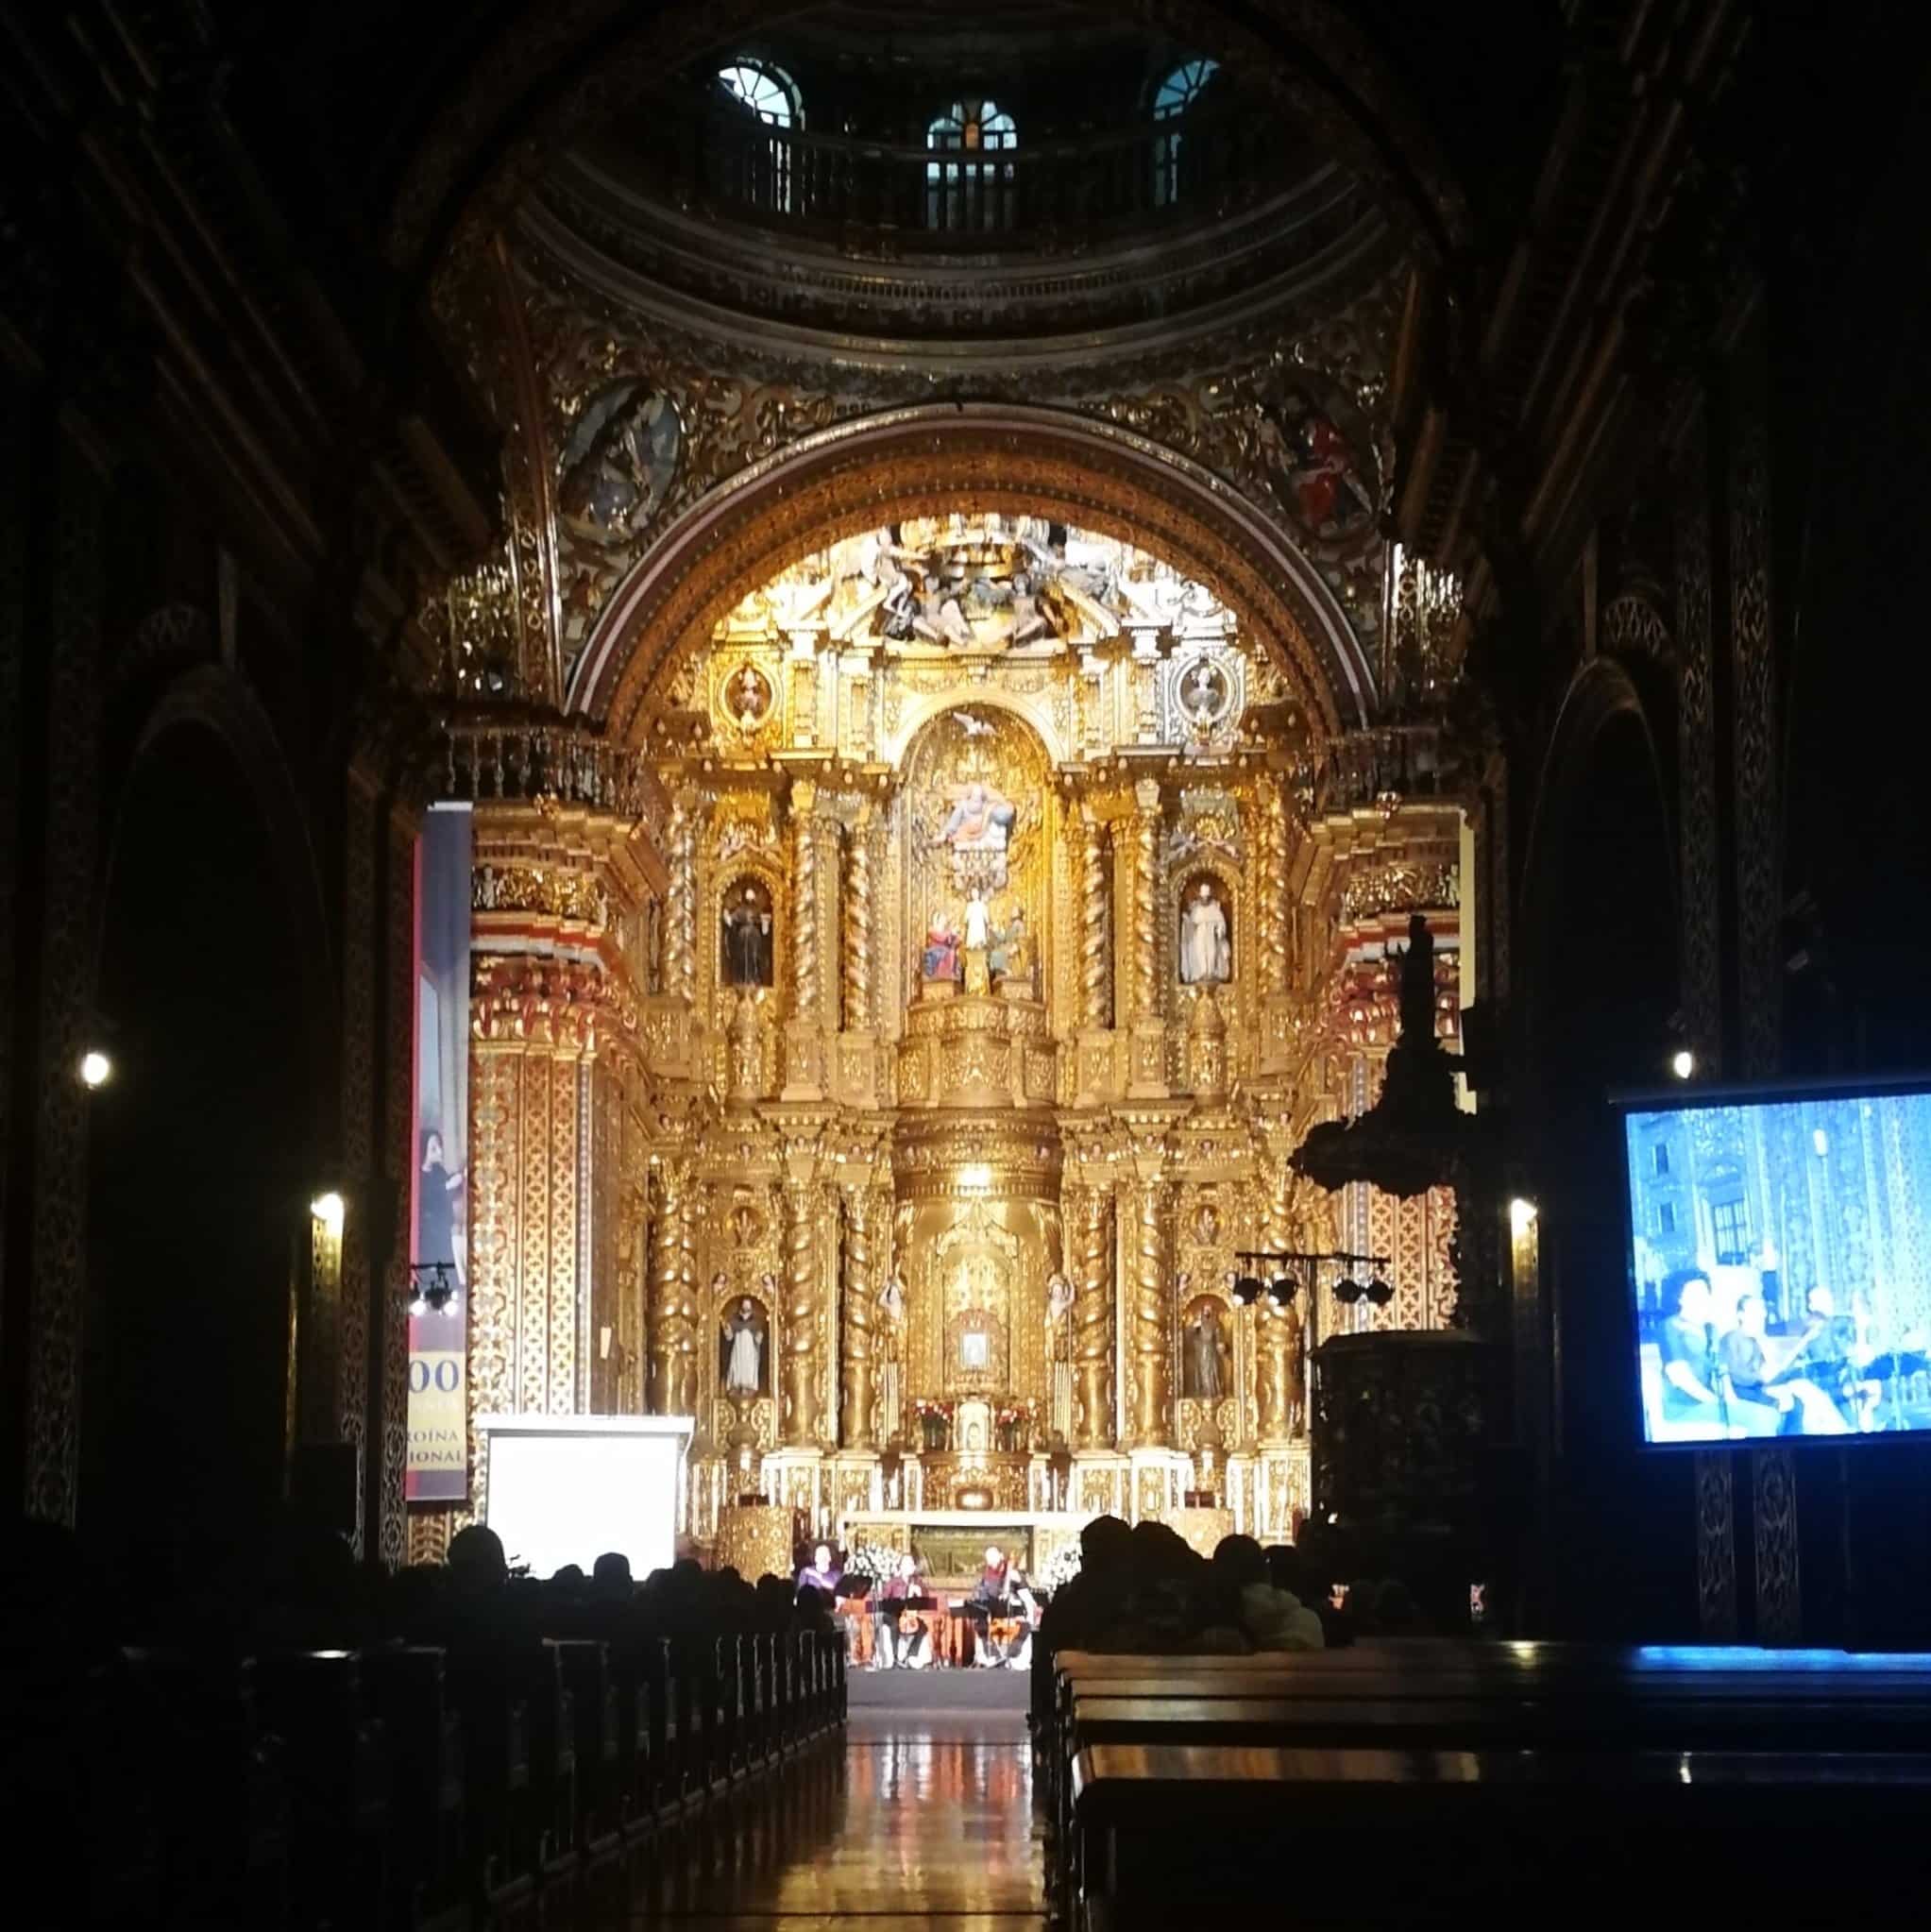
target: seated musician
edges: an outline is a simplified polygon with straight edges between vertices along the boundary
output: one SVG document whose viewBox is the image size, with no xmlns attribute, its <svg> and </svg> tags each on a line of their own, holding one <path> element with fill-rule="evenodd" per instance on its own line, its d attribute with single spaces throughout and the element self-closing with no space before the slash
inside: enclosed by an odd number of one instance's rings
<svg viewBox="0 0 1931 1932">
<path fill-rule="evenodd" d="M 1715 1343 L 1714 1313 L 1708 1278 L 1699 1269 L 1684 1269 L 1668 1275 L 1661 1284 L 1665 1303 L 1671 1311 L 1659 1329 L 1663 1419 L 1669 1424 L 1715 1425 L 1722 1421 L 1720 1397 L 1714 1386 L 1715 1367 L 1711 1361 Z"/>
<path fill-rule="evenodd" d="M 1003 1551 L 996 1546 L 987 1546 L 982 1572 L 968 1600 L 975 1634 L 976 1664 L 984 1668 L 995 1667 L 1002 1660 L 993 1652 L 990 1635 L 990 1620 L 993 1605 L 1003 1607 L 1007 1594 L 1008 1565 Z"/>
<path fill-rule="evenodd" d="M 1780 1433 L 1794 1415 L 1804 1434 L 1847 1433 L 1847 1425 L 1833 1402 L 1815 1382 L 1793 1373 L 1798 1360 L 1821 1330 L 1821 1323 L 1808 1322 L 1797 1335 L 1770 1338 L 1766 1335 L 1767 1312 L 1762 1295 L 1747 1292 L 1737 1302 L 1736 1326 L 1719 1339 L 1719 1357 L 1734 1396 L 1733 1419 L 1749 1434 Z"/>
<path fill-rule="evenodd" d="M 1883 1383 L 1870 1378 L 1870 1352 L 1858 1334 L 1858 1324 L 1853 1316 L 1837 1313 L 1834 1295 L 1828 1287 L 1819 1284 L 1808 1290 L 1805 1299 L 1806 1324 L 1813 1331 L 1806 1357 L 1818 1384 L 1834 1398 L 1854 1427 L 1864 1432 L 1873 1427 L 1873 1416 L 1883 1393 Z"/>
<path fill-rule="evenodd" d="M 903 1664 L 910 1668 L 922 1668 L 929 1659 L 929 1624 L 920 1616 L 904 1608 L 906 1600 L 925 1597 L 925 1585 L 912 1552 L 903 1554 L 893 1574 L 883 1581 L 875 1594 L 873 1669 L 893 1669 Z"/>
</svg>

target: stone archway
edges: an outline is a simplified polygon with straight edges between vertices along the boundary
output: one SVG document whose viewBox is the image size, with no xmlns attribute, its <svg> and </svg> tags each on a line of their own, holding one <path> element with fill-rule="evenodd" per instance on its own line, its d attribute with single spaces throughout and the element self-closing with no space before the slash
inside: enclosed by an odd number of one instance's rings
<svg viewBox="0 0 1931 1932">
<path fill-rule="evenodd" d="M 905 517 L 939 515 L 961 508 L 1048 515 L 1155 550 L 1211 587 L 1237 617 L 1255 648 L 1272 652 L 1310 715 L 1328 735 L 1371 722 L 1379 701 L 1372 669 L 1335 596 L 1273 520 L 1224 482 L 1142 436 L 1058 411 L 994 404 L 951 404 L 896 411 L 816 433 L 705 496 L 669 529 L 606 605 L 577 666 L 566 708 L 599 719 L 613 738 L 631 737 L 652 687 L 688 653 L 707 645 L 714 624 L 742 594 L 814 546 Z"/>
</svg>

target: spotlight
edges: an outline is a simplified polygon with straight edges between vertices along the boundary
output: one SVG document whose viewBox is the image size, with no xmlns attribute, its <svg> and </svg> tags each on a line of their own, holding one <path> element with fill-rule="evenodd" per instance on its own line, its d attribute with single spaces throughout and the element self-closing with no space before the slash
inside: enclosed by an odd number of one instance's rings
<svg viewBox="0 0 1931 1932">
<path fill-rule="evenodd" d="M 1345 1305 L 1351 1305 L 1358 1302 L 1364 1294 L 1364 1285 L 1350 1277 L 1344 1277 L 1336 1282 L 1332 1291 L 1335 1299 Z"/>
<path fill-rule="evenodd" d="M 1375 1277 L 1368 1281 L 1364 1291 L 1366 1299 L 1377 1307 L 1386 1307 L 1392 1299 L 1394 1291 L 1382 1278 Z"/>
<path fill-rule="evenodd" d="M 1678 1048 L 1670 1059 L 1670 1069 L 1676 1078 L 1686 1081 L 1694 1076 L 1696 1062 L 1693 1052 L 1687 1047 Z"/>
<path fill-rule="evenodd" d="M 1279 1306 L 1285 1308 L 1292 1302 L 1297 1292 L 1297 1283 L 1292 1275 L 1284 1274 L 1271 1282 L 1270 1291 L 1272 1298 Z"/>
<path fill-rule="evenodd" d="M 346 1212 L 344 1197 L 339 1192 L 330 1190 L 318 1195 L 311 1203 L 311 1215 L 316 1220 L 324 1224 L 331 1235 L 340 1236 Z"/>
<path fill-rule="evenodd" d="M 420 1318 L 428 1313 L 428 1304 L 421 1292 L 416 1292 L 408 1304 L 408 1313 L 413 1318 Z"/>
<path fill-rule="evenodd" d="M 1523 1238 L 1537 1221 L 1537 1211 L 1534 1203 L 1523 1197 L 1518 1196 L 1512 1199 L 1509 1206 L 1511 1231 L 1517 1240 Z"/>
<path fill-rule="evenodd" d="M 112 1062 L 106 1053 L 98 1049 L 93 1049 L 84 1053 L 79 1059 L 77 1071 L 81 1083 L 91 1091 L 97 1091 L 110 1080 L 113 1071 Z"/>
<path fill-rule="evenodd" d="M 1235 1276 L 1231 1290 L 1232 1298 L 1237 1305 L 1249 1306 L 1256 1302 L 1263 1291 L 1263 1284 L 1258 1277 L 1250 1274 L 1244 1274 Z"/>
</svg>

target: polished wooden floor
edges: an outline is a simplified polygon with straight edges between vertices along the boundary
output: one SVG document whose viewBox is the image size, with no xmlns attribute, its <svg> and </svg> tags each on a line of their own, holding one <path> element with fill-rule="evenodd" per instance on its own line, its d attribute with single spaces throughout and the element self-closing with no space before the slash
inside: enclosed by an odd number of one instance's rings
<svg viewBox="0 0 1931 1932">
<path fill-rule="evenodd" d="M 1024 1725 L 1025 1679 L 1015 1674 L 887 1673 L 855 1676 L 848 1735 L 741 1790 L 666 1837 L 650 1871 L 636 1878 L 627 1923 L 663 1932 L 717 1932 L 737 1924 L 769 1932 L 880 1932 L 928 1924 L 937 1932 L 1025 1932 L 1044 1925 L 1043 1855 L 1032 1802 L 1031 1764 Z"/>
</svg>

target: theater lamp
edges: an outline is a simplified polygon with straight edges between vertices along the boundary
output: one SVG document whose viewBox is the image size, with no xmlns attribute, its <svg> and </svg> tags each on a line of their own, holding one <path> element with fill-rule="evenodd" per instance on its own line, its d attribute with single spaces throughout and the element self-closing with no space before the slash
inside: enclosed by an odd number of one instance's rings
<svg viewBox="0 0 1931 1932">
<path fill-rule="evenodd" d="M 1260 1277 L 1250 1274 L 1243 1274 L 1235 1276 L 1231 1289 L 1231 1297 L 1237 1306 L 1249 1306 L 1255 1304 L 1260 1298 L 1263 1291 L 1263 1284 Z"/>
<path fill-rule="evenodd" d="M 1283 1310 L 1292 1302 L 1298 1291 L 1298 1285 L 1293 1275 L 1283 1274 L 1273 1280 L 1269 1287 L 1270 1297 Z"/>
<path fill-rule="evenodd" d="M 1360 1301 L 1365 1292 L 1362 1283 L 1351 1277 L 1344 1277 L 1334 1284 L 1332 1292 L 1334 1299 L 1344 1305 L 1352 1305 Z"/>
<path fill-rule="evenodd" d="M 1367 1281 L 1363 1291 L 1365 1298 L 1375 1307 L 1385 1307 L 1392 1300 L 1394 1292 L 1386 1280 L 1378 1276 Z"/>
</svg>

